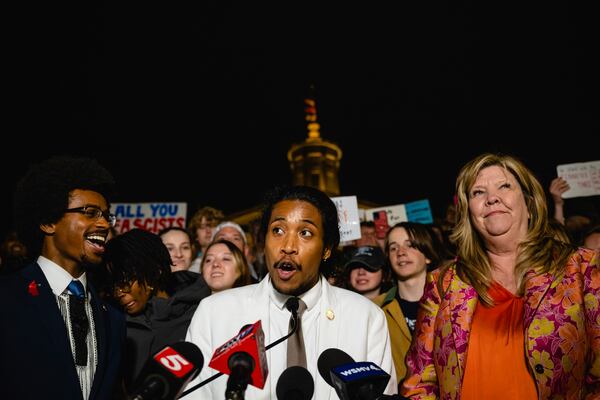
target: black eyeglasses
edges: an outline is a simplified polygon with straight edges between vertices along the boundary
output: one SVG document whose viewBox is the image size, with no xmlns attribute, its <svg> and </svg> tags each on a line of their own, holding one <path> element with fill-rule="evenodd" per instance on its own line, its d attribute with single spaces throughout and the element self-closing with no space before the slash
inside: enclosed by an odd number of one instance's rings
<svg viewBox="0 0 600 400">
<path fill-rule="evenodd" d="M 113 285 L 113 294 L 118 297 L 119 293 L 119 292 L 124 294 L 129 293 L 130 293 L 132 289 L 131 284 L 130 282 L 120 282 Z"/>
<path fill-rule="evenodd" d="M 103 211 L 99 208 L 94 206 L 84 206 L 82 207 L 73 208 L 64 210 L 65 213 L 78 213 L 82 214 L 88 218 L 91 219 L 97 220 L 104 217 L 111 227 L 114 227 L 116 223 L 116 216 L 108 211 Z"/>
</svg>

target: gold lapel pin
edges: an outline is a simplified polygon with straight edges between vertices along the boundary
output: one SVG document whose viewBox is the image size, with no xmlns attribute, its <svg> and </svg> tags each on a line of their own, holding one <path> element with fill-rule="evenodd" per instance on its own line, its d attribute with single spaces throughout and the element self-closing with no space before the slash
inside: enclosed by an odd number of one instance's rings
<svg viewBox="0 0 600 400">
<path fill-rule="evenodd" d="M 335 316 L 333 310 L 329 309 L 328 309 L 325 314 L 326 314 L 327 319 L 332 320 L 336 317 Z"/>
</svg>

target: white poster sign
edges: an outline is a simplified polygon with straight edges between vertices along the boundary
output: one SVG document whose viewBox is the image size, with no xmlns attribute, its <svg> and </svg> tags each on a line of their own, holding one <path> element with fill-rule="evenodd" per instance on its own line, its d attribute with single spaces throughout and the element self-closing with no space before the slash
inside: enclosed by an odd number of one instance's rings
<svg viewBox="0 0 600 400">
<path fill-rule="evenodd" d="M 343 196 L 341 197 L 332 197 L 331 199 L 337 207 L 338 211 L 340 225 L 339 228 L 341 242 L 346 242 L 352 240 L 358 239 L 361 237 L 360 226 L 357 198 L 356 196 Z"/>
<path fill-rule="evenodd" d="M 186 228 L 186 223 L 187 203 L 183 202 L 175 203 L 155 202 L 157 203 L 115 203 L 111 205 L 111 211 L 117 218 L 115 229 L 118 235 L 135 228 L 143 229 L 155 233 L 172 226 Z"/>
<path fill-rule="evenodd" d="M 562 194 L 562 198 L 568 198 L 589 196 L 600 195 L 600 161 L 590 161 L 592 162 L 587 162 L 567 164 L 557 166 L 557 172 L 558 176 L 566 180 L 570 187 L 570 189 Z"/>
</svg>

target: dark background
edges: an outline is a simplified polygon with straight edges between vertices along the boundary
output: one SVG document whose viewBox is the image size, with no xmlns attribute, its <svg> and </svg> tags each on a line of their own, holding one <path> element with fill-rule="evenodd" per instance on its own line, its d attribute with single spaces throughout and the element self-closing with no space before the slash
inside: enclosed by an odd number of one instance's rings
<svg viewBox="0 0 600 400">
<path fill-rule="evenodd" d="M 303 100 L 314 83 L 322 137 L 340 145 L 344 152 L 340 172 L 341 192 L 388 206 L 429 197 L 435 213 L 441 216 L 445 205 L 451 201 L 455 176 L 461 165 L 482 151 L 503 152 L 519 156 L 538 176 L 546 188 L 556 173 L 557 164 L 599 159 L 599 80 L 594 55 L 597 49 L 591 10 L 582 5 L 547 2 L 542 4 L 461 2 L 363 2 L 355 6 L 346 2 L 253 2 L 207 1 L 180 4 L 139 2 L 80 2 L 17 4 L 6 14 L 9 22 L 4 68 L 5 103 L 3 155 L 0 166 L 3 181 L 1 224 L 3 233 L 12 227 L 12 196 L 16 183 L 30 164 L 56 154 L 81 154 L 95 157 L 115 175 L 120 189 L 119 201 L 188 201 L 191 211 L 202 205 L 213 205 L 230 214 L 256 205 L 268 187 L 292 180 L 285 154 L 291 145 L 306 139 Z"/>
</svg>

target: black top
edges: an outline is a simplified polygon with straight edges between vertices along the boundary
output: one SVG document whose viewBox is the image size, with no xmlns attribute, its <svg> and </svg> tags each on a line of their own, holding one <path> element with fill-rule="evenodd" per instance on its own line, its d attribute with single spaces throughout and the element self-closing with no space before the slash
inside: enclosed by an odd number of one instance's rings
<svg viewBox="0 0 600 400">
<path fill-rule="evenodd" d="M 398 301 L 407 324 L 412 335 L 414 332 L 417 316 L 418 307 L 419 301 L 408 301 L 403 299 L 399 296 L 399 292 L 397 290 L 396 295 L 396 300 Z"/>
<path fill-rule="evenodd" d="M 167 299 L 154 297 L 150 299 L 143 313 L 135 316 L 126 316 L 127 327 L 127 340 L 125 362 L 125 378 L 126 386 L 130 389 L 132 384 L 144 365 L 147 359 L 167 345 L 184 340 L 191 319 L 200 301 L 211 293 L 209 289 L 201 275 L 187 271 L 180 271 L 173 274 L 195 277 L 191 284 L 186 285 L 180 285 L 175 293 Z M 180 283 L 187 280 L 183 279 Z"/>
</svg>

